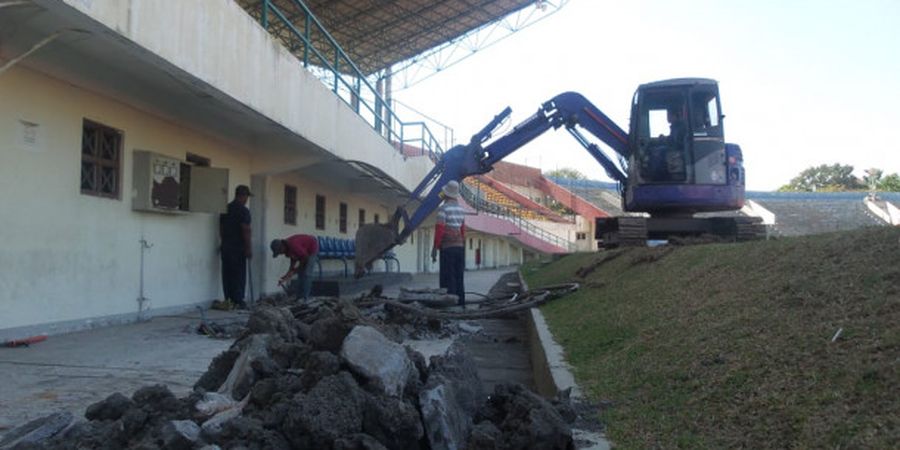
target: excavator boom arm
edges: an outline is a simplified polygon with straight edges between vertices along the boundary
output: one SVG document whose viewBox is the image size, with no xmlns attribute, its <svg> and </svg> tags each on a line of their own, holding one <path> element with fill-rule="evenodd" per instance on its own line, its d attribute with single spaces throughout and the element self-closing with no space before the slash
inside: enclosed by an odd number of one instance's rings
<svg viewBox="0 0 900 450">
<path fill-rule="evenodd" d="M 357 255 L 357 276 L 361 268 L 395 245 L 402 243 L 437 209 L 441 202 L 440 191 L 450 181 L 462 181 L 465 177 L 487 173 L 493 169 L 493 165 L 550 129 L 565 127 L 572 135 L 604 168 L 611 177 L 622 184 L 628 180 L 625 172 L 595 144 L 591 142 L 579 131 L 579 126 L 602 141 L 625 159 L 630 155 L 627 133 L 580 94 L 569 92 L 559 95 L 544 103 L 535 114 L 516 126 L 509 132 L 487 145 L 483 146 L 495 130 L 511 113 L 511 109 L 507 108 L 495 117 L 481 130 L 473 135 L 469 143 L 455 146 L 443 154 L 442 158 L 413 191 L 412 198 L 421 198 L 421 203 L 410 217 L 404 208 L 398 208 L 391 223 L 392 228 L 397 229 L 402 219 L 403 229 L 395 234 L 393 241 L 378 245 L 361 245 L 357 242 L 357 248 L 383 249 L 379 253 L 370 255 Z M 369 234 L 357 232 L 357 241 Z M 427 195 L 420 197 L 427 190 Z"/>
</svg>

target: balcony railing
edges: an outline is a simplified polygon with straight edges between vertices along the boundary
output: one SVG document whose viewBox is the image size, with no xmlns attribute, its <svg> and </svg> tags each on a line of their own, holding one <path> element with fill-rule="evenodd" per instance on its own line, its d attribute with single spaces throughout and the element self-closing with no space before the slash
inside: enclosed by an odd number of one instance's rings
<svg viewBox="0 0 900 450">
<path fill-rule="evenodd" d="M 510 209 L 487 200 L 480 196 L 464 183 L 460 183 L 460 191 L 463 197 L 468 203 L 479 211 L 512 222 L 524 232 L 539 239 L 557 246 L 571 252 L 576 251 L 576 245 L 570 241 L 545 230 L 524 219 L 519 215 Z"/>
<path fill-rule="evenodd" d="M 416 148 L 435 159 L 443 152 L 440 142 L 423 122 L 403 122 L 382 96 L 380 90 L 373 86 L 366 77 L 314 15 L 302 0 L 261 0 L 257 2 L 237 1 L 292 53 L 300 59 L 304 67 L 315 75 L 395 148 L 402 153 L 407 148 Z"/>
</svg>

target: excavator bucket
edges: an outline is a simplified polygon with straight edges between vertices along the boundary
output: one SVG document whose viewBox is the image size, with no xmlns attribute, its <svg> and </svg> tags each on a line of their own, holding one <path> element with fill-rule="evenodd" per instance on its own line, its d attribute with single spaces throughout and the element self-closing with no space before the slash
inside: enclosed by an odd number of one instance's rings
<svg viewBox="0 0 900 450">
<path fill-rule="evenodd" d="M 356 278 L 361 277 L 367 270 L 371 270 L 372 264 L 375 260 L 381 258 L 384 253 L 396 245 L 398 234 L 396 222 L 387 224 L 366 224 L 360 227 L 357 231 L 355 239 L 355 269 L 354 273 Z"/>
</svg>

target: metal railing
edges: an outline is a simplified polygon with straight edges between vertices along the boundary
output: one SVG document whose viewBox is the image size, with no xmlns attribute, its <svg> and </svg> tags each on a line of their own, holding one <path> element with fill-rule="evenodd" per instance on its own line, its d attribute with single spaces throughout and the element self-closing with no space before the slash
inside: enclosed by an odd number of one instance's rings
<svg viewBox="0 0 900 450">
<path fill-rule="evenodd" d="M 512 222 L 524 232 L 539 239 L 557 246 L 571 252 L 576 251 L 576 245 L 572 242 L 537 226 L 522 217 L 511 209 L 487 200 L 480 196 L 476 193 L 464 183 L 460 183 L 460 191 L 464 199 L 478 211 Z"/>
<path fill-rule="evenodd" d="M 374 87 L 302 0 L 260 0 L 257 11 L 247 10 L 251 15 L 259 20 L 260 24 L 283 44 L 289 51 L 300 59 L 304 67 L 315 75 L 394 147 L 400 152 L 409 155 L 428 155 L 435 160 L 443 151 L 439 141 L 423 122 L 403 122 L 384 99 L 378 88 Z M 284 11 L 279 5 L 290 6 L 291 11 Z M 297 25 L 303 23 L 300 30 Z"/>
</svg>

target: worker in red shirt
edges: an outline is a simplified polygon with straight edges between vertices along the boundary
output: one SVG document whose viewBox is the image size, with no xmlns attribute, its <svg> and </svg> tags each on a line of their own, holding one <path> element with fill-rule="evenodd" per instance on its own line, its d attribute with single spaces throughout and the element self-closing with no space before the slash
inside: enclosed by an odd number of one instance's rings
<svg viewBox="0 0 900 450">
<path fill-rule="evenodd" d="M 290 266 L 287 272 L 279 281 L 279 286 L 284 286 L 289 283 L 294 274 L 298 274 L 299 288 L 298 297 L 302 296 L 304 300 L 308 300 L 311 289 L 314 268 L 317 264 L 319 247 L 316 237 L 303 234 L 297 234 L 284 239 L 274 239 L 270 245 L 274 258 L 282 254 L 290 258 Z"/>
</svg>

